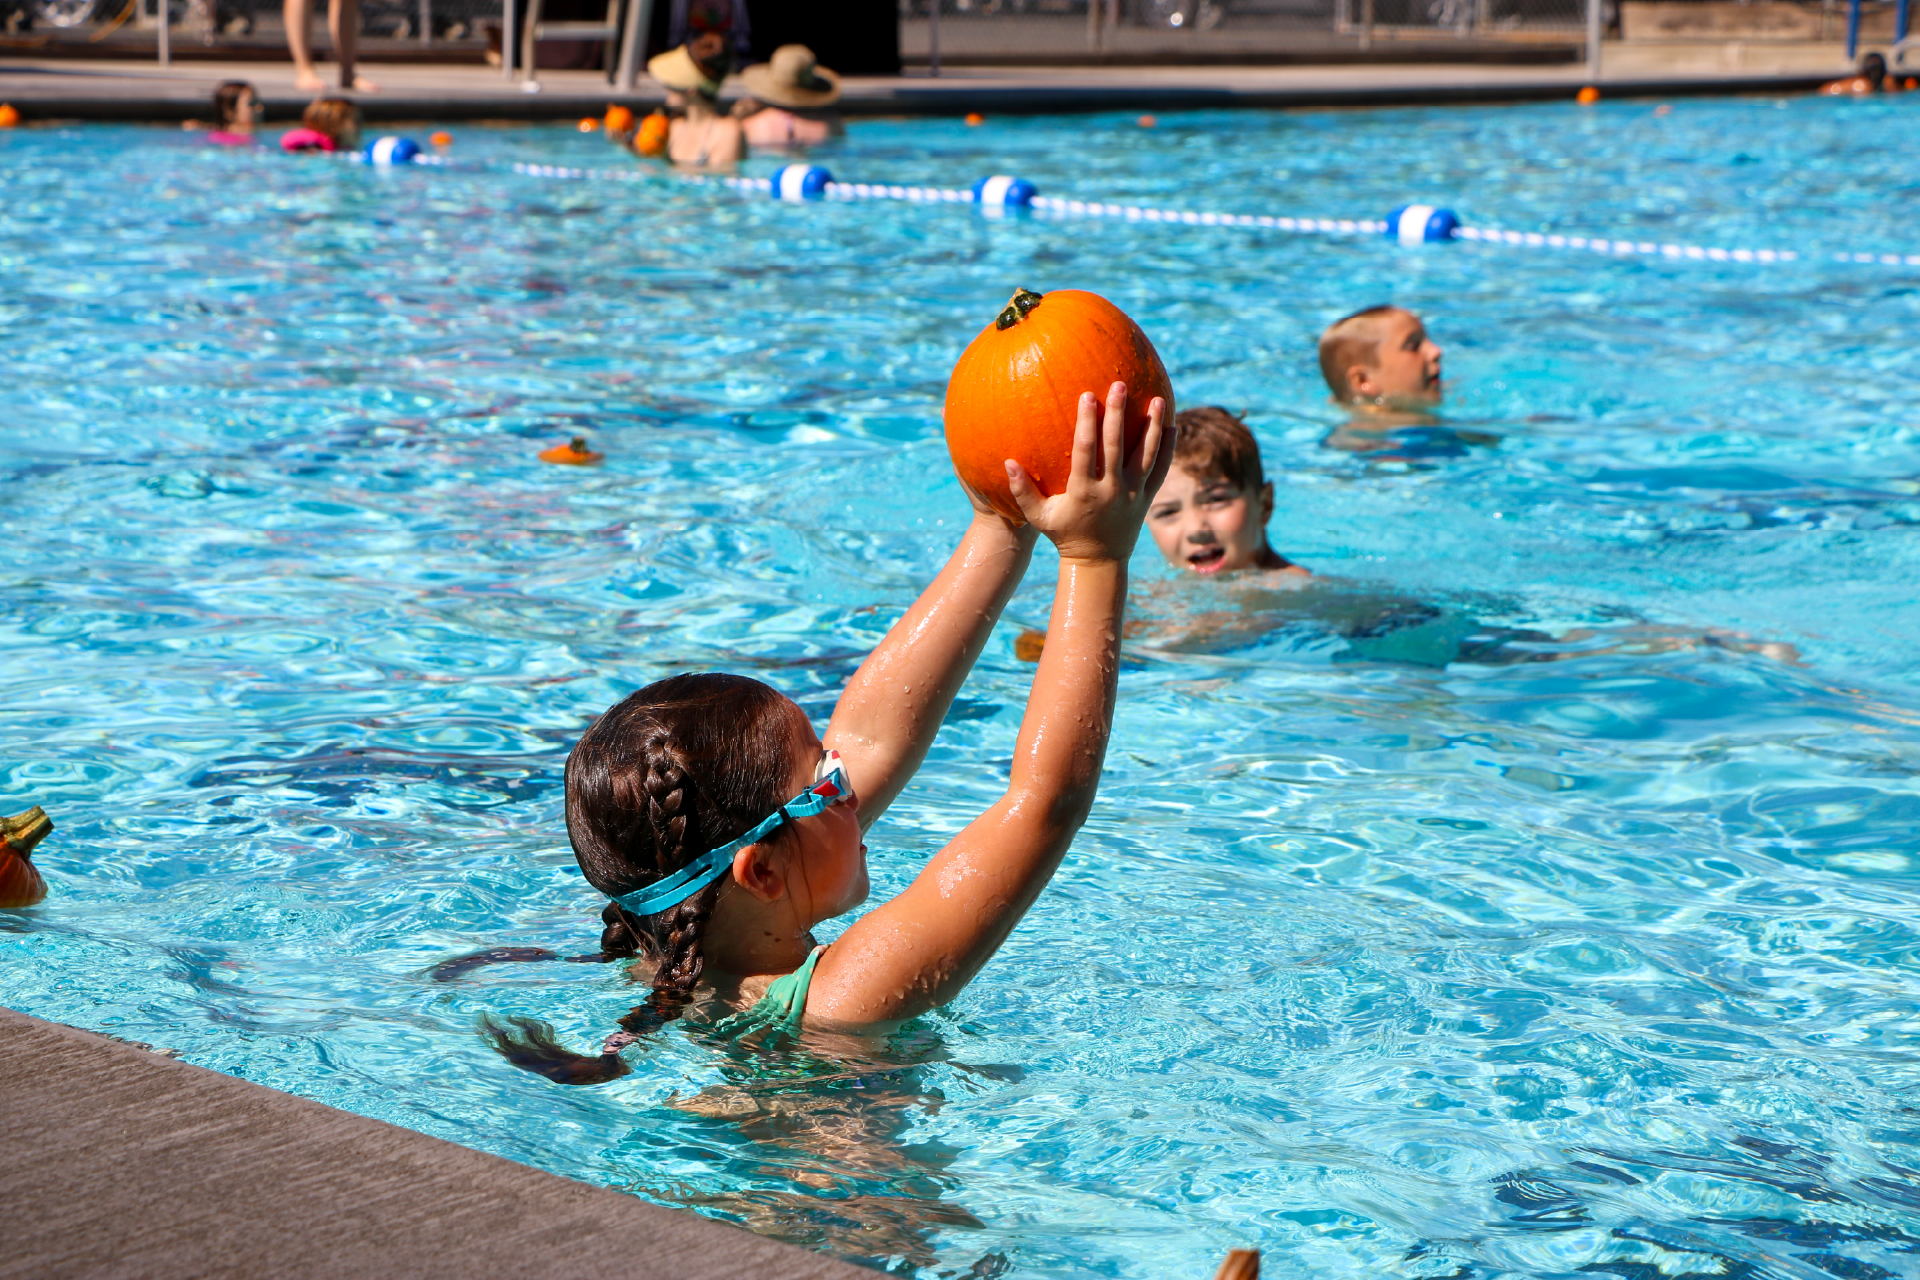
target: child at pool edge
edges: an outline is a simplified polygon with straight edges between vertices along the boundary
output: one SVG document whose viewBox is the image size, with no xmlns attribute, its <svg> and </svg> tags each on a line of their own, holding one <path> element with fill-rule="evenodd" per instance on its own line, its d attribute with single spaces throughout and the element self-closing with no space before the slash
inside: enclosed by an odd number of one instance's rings
<svg viewBox="0 0 1920 1280">
<path fill-rule="evenodd" d="M 1070 479 L 1065 492 L 1044 499 L 1017 463 L 1006 464 L 1013 495 L 1026 520 L 1016 528 L 970 493 L 975 517 L 944 569 L 859 668 L 840 697 L 823 741 L 796 704 L 759 681 L 725 674 L 681 675 L 645 687 L 604 713 L 577 742 L 566 769 L 568 833 L 585 878 L 610 898 L 601 948 L 654 961 L 653 997 L 626 1017 L 597 1059 L 571 1054 L 520 1022 L 519 1035 L 489 1026 L 495 1047 L 517 1064 L 566 1083 L 596 1083 L 625 1072 L 617 1051 L 677 1015 L 703 985 L 724 1003 L 750 1008 L 744 1028 L 885 1030 L 953 999 L 992 956 L 1046 886 L 1094 802 L 1115 700 L 1128 561 L 1149 504 L 1173 460 L 1171 432 L 1161 429 L 1165 403 L 1156 397 L 1139 452 L 1124 455 L 1125 386 L 1114 383 L 1103 406 L 1091 392 L 1081 396 Z M 1062 558 L 1051 623 L 1056 640 L 1036 671 L 1005 795 L 944 847 L 901 894 L 858 919 L 830 948 L 814 943 L 812 928 L 861 904 L 869 890 L 862 835 L 907 785 L 1022 576 L 1042 532 Z"/>
</svg>

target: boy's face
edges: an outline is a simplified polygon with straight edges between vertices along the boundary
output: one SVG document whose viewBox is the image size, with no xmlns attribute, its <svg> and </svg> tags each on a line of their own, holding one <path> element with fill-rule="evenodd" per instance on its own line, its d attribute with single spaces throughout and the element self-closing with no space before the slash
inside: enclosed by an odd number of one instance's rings
<svg viewBox="0 0 1920 1280">
<path fill-rule="evenodd" d="M 1163 556 L 1176 567 L 1207 575 L 1254 567 L 1266 545 L 1265 525 L 1274 505 L 1270 483 L 1254 494 L 1222 478 L 1200 476 L 1182 466 L 1172 467 L 1148 511 L 1148 528 Z"/>
<path fill-rule="evenodd" d="M 1429 338 L 1420 319 L 1408 311 L 1394 310 L 1375 320 L 1380 337 L 1373 365 L 1355 365 L 1348 373 L 1353 399 L 1391 404 L 1433 404 L 1442 399 L 1442 349 Z"/>
</svg>

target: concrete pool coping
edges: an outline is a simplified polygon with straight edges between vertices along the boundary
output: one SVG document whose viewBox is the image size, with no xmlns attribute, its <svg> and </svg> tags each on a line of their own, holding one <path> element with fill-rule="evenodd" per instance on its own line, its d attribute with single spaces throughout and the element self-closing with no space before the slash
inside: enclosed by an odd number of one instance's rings
<svg viewBox="0 0 1920 1280">
<path fill-rule="evenodd" d="M 921 76 L 847 78 L 841 108 L 849 116 L 941 116 L 1246 108 L 1321 108 L 1564 101 L 1587 82 L 1583 66 L 1499 66 L 1463 64 L 1250 67 L 967 69 L 937 79 Z M 205 116 L 213 87 L 225 79 L 247 79 L 259 87 L 271 121 L 295 119 L 312 95 L 294 92 L 290 65 L 283 63 L 177 63 L 171 66 L 10 58 L 0 61 L 0 101 L 11 102 L 28 121 L 66 119 L 165 122 Z M 543 72 L 541 93 L 527 93 L 488 68 L 392 64 L 370 68 L 386 91 L 354 96 L 367 122 L 540 121 L 596 116 L 612 101 L 648 109 L 664 96 L 648 79 L 632 94 L 615 93 L 598 72 Z M 1823 53 L 1819 64 L 1760 71 L 1703 72 L 1620 58 L 1599 83 L 1608 98 L 1802 93 L 1847 70 L 1843 56 L 1826 66 Z"/>
<path fill-rule="evenodd" d="M 784 1280 L 857 1280 L 873 1273 L 686 1212 L 671 1210 L 185 1063 L 92 1033 L 0 1008 L 0 1199 L 9 1214 L 0 1277 L 134 1276 L 149 1277 L 458 1277 L 523 1276 L 679 1280 L 776 1275 Z"/>
</svg>

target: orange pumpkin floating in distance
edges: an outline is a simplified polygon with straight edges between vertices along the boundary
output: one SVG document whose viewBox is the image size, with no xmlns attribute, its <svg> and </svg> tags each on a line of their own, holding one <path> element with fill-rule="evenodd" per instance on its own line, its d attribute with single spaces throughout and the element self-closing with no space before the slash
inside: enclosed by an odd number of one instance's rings
<svg viewBox="0 0 1920 1280">
<path fill-rule="evenodd" d="M 594 118 L 583 118 L 578 123 L 578 130 L 583 133 L 589 133 L 597 131 L 601 126 L 601 120 Z"/>
<path fill-rule="evenodd" d="M 609 134 L 624 133 L 632 129 L 634 122 L 633 112 L 624 105 L 609 105 L 604 118 L 604 128 Z"/>
<path fill-rule="evenodd" d="M 1600 92 L 1595 86 L 1586 86 L 1579 90 L 1576 96 L 1577 103 L 1581 105 L 1593 105 L 1600 100 Z"/>
<path fill-rule="evenodd" d="M 8 103 L 0 103 L 0 128 L 15 128 L 20 122 L 20 114 L 17 108 Z"/>
<path fill-rule="evenodd" d="M 965 124 L 970 127 L 975 127 L 985 124 L 985 116 L 977 112 L 967 113 L 964 119 Z"/>
<path fill-rule="evenodd" d="M 430 136 L 430 144 L 438 149 L 445 149 L 451 146 L 453 138 L 449 132 L 443 131 L 437 131 Z"/>
<path fill-rule="evenodd" d="M 575 436 L 567 444 L 553 447 L 541 452 L 538 456 L 541 461 L 556 464 L 582 466 L 595 465 L 604 460 L 604 454 L 588 449 L 585 436 Z"/>
<path fill-rule="evenodd" d="M 1157 127 L 1157 118 L 1151 114 L 1139 116 L 1136 123 L 1140 128 L 1151 129 Z"/>
<path fill-rule="evenodd" d="M 670 126 L 669 119 L 663 112 L 655 111 L 640 122 L 633 141 L 633 147 L 636 153 L 644 157 L 657 157 L 666 154 Z"/>
<path fill-rule="evenodd" d="M 1023 288 L 963 352 L 949 380 L 944 413 L 946 441 L 958 476 L 1001 514 L 1020 520 L 1003 463 L 1009 459 L 1019 462 L 1044 496 L 1061 493 L 1069 477 L 1080 396 L 1088 391 L 1103 399 L 1113 381 L 1125 382 L 1128 394 L 1125 424 L 1127 449 L 1138 449 L 1145 432 L 1150 402 L 1157 396 L 1166 400 L 1164 421 L 1171 422 L 1175 408 L 1169 378 L 1152 344 L 1131 318 L 1104 297 L 1082 290 L 1060 290 L 1043 295 Z"/>
</svg>

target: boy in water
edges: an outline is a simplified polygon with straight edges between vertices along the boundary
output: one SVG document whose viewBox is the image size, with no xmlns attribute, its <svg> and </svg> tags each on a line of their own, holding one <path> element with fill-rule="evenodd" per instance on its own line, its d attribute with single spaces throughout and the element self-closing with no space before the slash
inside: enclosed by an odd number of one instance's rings
<svg viewBox="0 0 1920 1280">
<path fill-rule="evenodd" d="M 1150 586 L 1127 630 L 1128 639 L 1172 650 L 1198 651 L 1237 647 L 1274 633 L 1299 629 L 1303 640 L 1315 647 L 1327 638 L 1340 643 L 1334 662 L 1389 662 L 1439 668 L 1458 661 L 1492 664 L 1551 661 L 1599 652 L 1659 652 L 1708 647 L 1754 652 L 1789 663 L 1799 660 L 1793 647 L 1713 630 L 1703 634 L 1646 626 L 1608 629 L 1614 640 L 1603 649 L 1545 651 L 1540 644 L 1578 644 L 1598 637 L 1586 628 L 1559 635 L 1483 622 L 1470 601 L 1433 601 L 1324 577 L 1286 559 L 1271 547 L 1265 530 L 1275 508 L 1274 485 L 1265 478 L 1258 445 L 1243 419 L 1216 405 L 1179 412 L 1173 463 L 1147 512 L 1146 528 L 1169 565 L 1200 577 L 1235 576 L 1197 597 L 1185 581 Z M 1016 637 L 1015 654 L 1026 662 L 1038 660 L 1045 634 L 1029 630 Z M 1387 376 L 1437 385 L 1438 348 L 1433 349 L 1433 376 L 1415 375 L 1411 359 L 1386 369 Z M 1428 363 L 1420 347 L 1431 347 L 1415 318 L 1404 312 L 1421 341 L 1402 331 L 1402 352 Z"/>
<path fill-rule="evenodd" d="M 1148 512 L 1148 529 L 1162 555 L 1174 566 L 1209 575 L 1253 568 L 1302 580 L 1312 575 L 1283 558 L 1267 544 L 1266 526 L 1274 510 L 1274 487 L 1264 476 L 1258 446 L 1242 419 L 1215 405 L 1177 413 L 1178 432 L 1173 465 Z"/>
<path fill-rule="evenodd" d="M 1334 322 L 1319 338 L 1318 352 L 1321 371 L 1336 401 L 1359 414 L 1377 416 L 1412 413 L 1423 414 L 1442 400 L 1442 349 L 1430 339 L 1420 318 L 1400 307 L 1382 305 L 1363 309 Z"/>
<path fill-rule="evenodd" d="M 1467 445 L 1496 443 L 1500 437 L 1486 433 L 1464 432 L 1438 425 L 1434 414 L 1443 397 L 1442 348 L 1432 341 L 1419 317 L 1401 307 L 1384 305 L 1367 308 L 1337 320 L 1320 336 L 1318 347 L 1319 367 L 1336 403 L 1347 410 L 1350 418 L 1321 441 L 1324 447 L 1379 455 L 1379 461 L 1400 461 L 1463 456 Z"/>
</svg>

